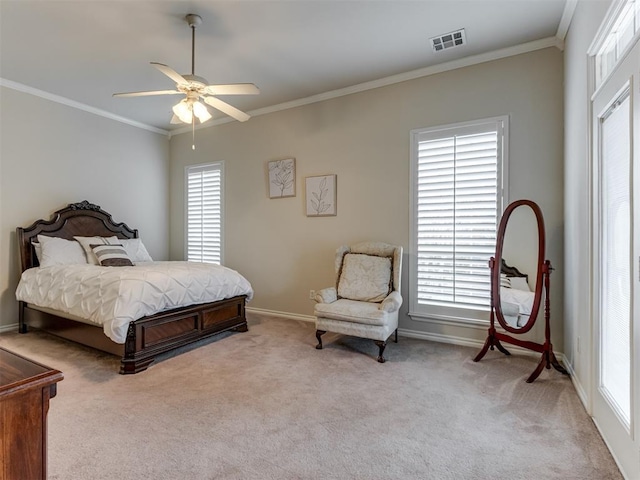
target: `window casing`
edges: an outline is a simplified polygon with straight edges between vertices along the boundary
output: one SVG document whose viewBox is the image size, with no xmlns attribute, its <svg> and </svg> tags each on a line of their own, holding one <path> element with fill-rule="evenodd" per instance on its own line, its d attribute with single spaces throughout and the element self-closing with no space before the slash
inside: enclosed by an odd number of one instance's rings
<svg viewBox="0 0 640 480">
<path fill-rule="evenodd" d="M 185 174 L 185 210 L 186 226 L 185 256 L 188 261 L 222 264 L 223 192 L 223 163 L 216 163 L 186 167 Z"/>
<path fill-rule="evenodd" d="M 607 26 L 607 33 L 601 41 L 600 46 L 594 56 L 595 64 L 595 84 L 596 88 L 603 84 L 615 67 L 626 53 L 634 40 L 640 33 L 640 0 L 620 0 L 616 6 L 615 4 L 616 12 L 612 17 L 613 23 Z"/>
<path fill-rule="evenodd" d="M 410 315 L 416 319 L 444 320 L 448 322 L 473 323 L 487 320 L 490 307 L 490 272 L 487 261 L 495 252 L 497 225 L 506 200 L 503 193 L 507 191 L 505 183 L 507 176 L 506 159 L 508 132 L 508 116 L 493 118 L 411 131 L 411 211 L 410 300 Z"/>
</svg>

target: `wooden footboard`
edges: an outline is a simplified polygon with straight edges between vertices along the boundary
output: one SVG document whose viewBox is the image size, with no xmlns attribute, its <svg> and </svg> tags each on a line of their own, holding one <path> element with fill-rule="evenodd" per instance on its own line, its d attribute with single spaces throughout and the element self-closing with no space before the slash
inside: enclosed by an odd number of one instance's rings
<svg viewBox="0 0 640 480">
<path fill-rule="evenodd" d="M 229 330 L 248 331 L 245 313 L 245 302 L 246 296 L 239 296 L 217 302 L 199 305 L 161 313 L 150 317 L 146 317 L 130 323 L 125 344 L 125 351 L 121 363 L 120 374 L 137 373 L 146 369 L 155 359 L 157 355 L 171 351 L 175 349 L 198 341 L 202 339 Z"/>
<path fill-rule="evenodd" d="M 244 332 L 248 330 L 245 312 L 245 295 L 216 302 L 181 308 L 142 318 L 130 323 L 125 344 L 117 344 L 104 335 L 103 328 L 61 317 L 30 308 L 24 302 L 20 302 L 20 332 L 26 333 L 28 326 L 40 329 L 57 336 L 83 344 L 121 357 L 120 374 L 133 374 L 143 371 L 160 355 L 220 333 L 231 330 Z"/>
</svg>

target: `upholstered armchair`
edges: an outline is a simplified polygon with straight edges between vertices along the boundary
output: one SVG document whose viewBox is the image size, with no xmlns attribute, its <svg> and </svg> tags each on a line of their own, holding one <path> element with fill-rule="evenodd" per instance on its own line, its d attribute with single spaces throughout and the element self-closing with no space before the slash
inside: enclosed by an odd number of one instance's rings
<svg viewBox="0 0 640 480">
<path fill-rule="evenodd" d="M 317 292 L 315 298 L 315 305 L 317 349 L 323 349 L 321 335 L 330 332 L 372 339 L 379 348 L 378 362 L 384 363 L 385 359 L 383 355 L 388 338 L 395 332 L 395 342 L 397 343 L 398 312 L 402 302 L 400 291 L 403 247 L 379 242 L 363 242 L 350 247 L 344 246 L 337 249 L 335 259 L 336 287 L 326 288 Z"/>
</svg>

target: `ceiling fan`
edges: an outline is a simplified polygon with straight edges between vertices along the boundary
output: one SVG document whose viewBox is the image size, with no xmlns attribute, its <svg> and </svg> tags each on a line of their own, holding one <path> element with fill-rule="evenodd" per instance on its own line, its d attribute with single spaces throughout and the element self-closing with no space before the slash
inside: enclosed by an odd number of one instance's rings
<svg viewBox="0 0 640 480">
<path fill-rule="evenodd" d="M 116 93 L 112 95 L 116 97 L 134 97 L 141 96 L 182 94 L 186 97 L 173 107 L 174 115 L 170 123 L 174 124 L 183 123 L 195 125 L 197 119 L 199 123 L 203 123 L 212 118 L 206 106 L 200 101 L 201 97 L 206 104 L 220 111 L 241 122 L 248 120 L 251 116 L 216 97 L 218 95 L 244 95 L 259 94 L 259 89 L 253 83 L 231 84 L 208 84 L 207 80 L 202 77 L 195 75 L 195 28 L 202 23 L 202 18 L 195 14 L 187 14 L 185 19 L 192 30 L 192 64 L 191 73 L 182 75 L 167 65 L 151 61 L 152 65 L 171 79 L 176 83 L 176 88 L 172 90 L 142 91 L 138 92 Z"/>
</svg>

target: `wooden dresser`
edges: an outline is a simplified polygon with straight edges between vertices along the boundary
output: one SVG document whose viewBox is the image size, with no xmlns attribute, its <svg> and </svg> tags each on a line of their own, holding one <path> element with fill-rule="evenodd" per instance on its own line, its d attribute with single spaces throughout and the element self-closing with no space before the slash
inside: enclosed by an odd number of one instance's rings
<svg viewBox="0 0 640 480">
<path fill-rule="evenodd" d="M 50 399 L 56 395 L 56 384 L 64 378 L 62 373 L 4 349 L 0 347 L 0 480 L 25 480 L 46 479 L 47 451 L 47 415 Z"/>
</svg>

